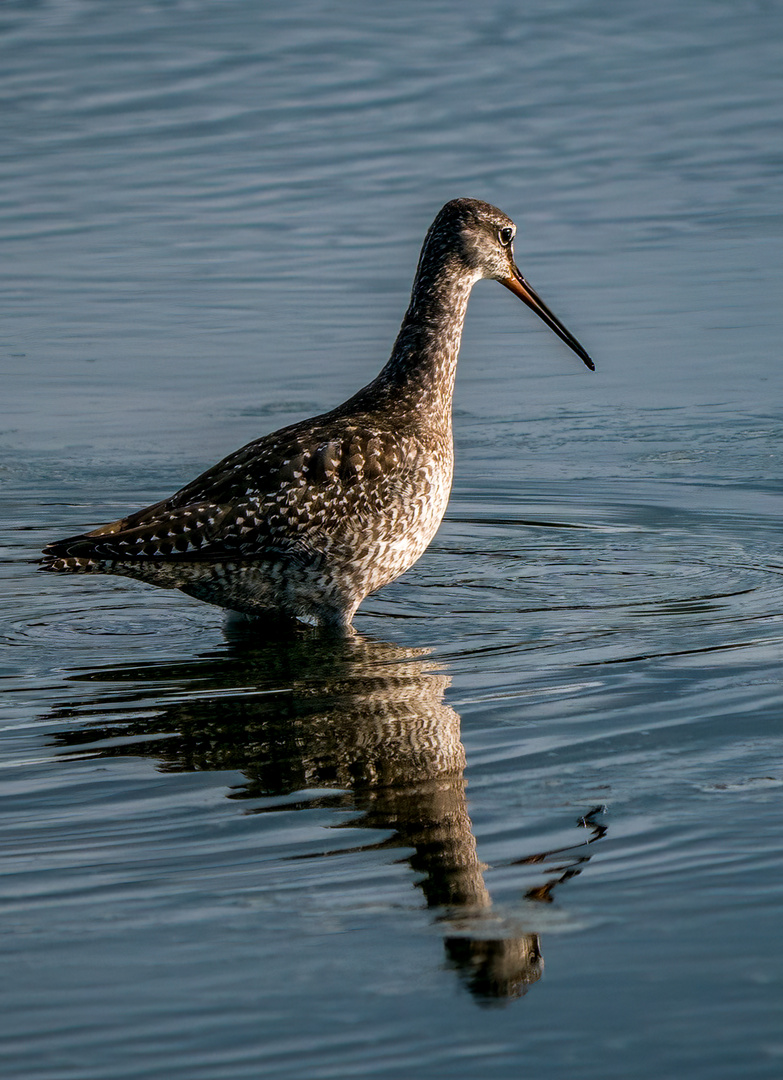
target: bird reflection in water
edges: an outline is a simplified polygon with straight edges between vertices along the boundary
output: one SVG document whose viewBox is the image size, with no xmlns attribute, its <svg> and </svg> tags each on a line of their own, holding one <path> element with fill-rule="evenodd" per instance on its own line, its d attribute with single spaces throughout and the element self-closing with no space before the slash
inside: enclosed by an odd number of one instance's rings
<svg viewBox="0 0 783 1080">
<path fill-rule="evenodd" d="M 450 680 L 422 651 L 355 636 L 341 641 L 304 634 L 281 641 L 250 636 L 240 624 L 227 629 L 228 650 L 187 663 L 125 667 L 74 676 L 75 681 L 133 684 L 133 700 L 140 714 L 129 718 L 127 692 L 70 702 L 51 718 L 83 714 L 83 724 L 57 734 L 55 742 L 81 757 L 88 746 L 90 757 L 149 756 L 165 771 L 240 770 L 247 780 L 229 796 L 250 801 L 276 796 L 275 804 L 252 807 L 254 813 L 324 806 L 356 809 L 362 815 L 349 824 L 392 834 L 355 850 L 404 849 L 429 907 L 437 910 L 448 960 L 478 1002 L 497 1003 L 520 996 L 542 975 L 543 961 L 538 934 L 506 930 L 494 915 L 468 812 L 459 715 L 443 699 Z M 548 881 L 527 893 L 527 900 L 548 902 L 557 883 L 578 874 L 588 857 L 585 848 L 606 831 L 595 821 L 602 808 L 595 808 L 578 821 L 589 832 L 585 842 L 559 852 L 542 852 L 517 860 L 517 864 L 547 863 Z M 332 789 L 321 800 L 297 799 L 297 793 L 320 788 Z M 159 708 L 163 686 L 175 689 L 177 700 Z M 113 708 L 122 706 L 122 721 L 112 722 Z"/>
</svg>

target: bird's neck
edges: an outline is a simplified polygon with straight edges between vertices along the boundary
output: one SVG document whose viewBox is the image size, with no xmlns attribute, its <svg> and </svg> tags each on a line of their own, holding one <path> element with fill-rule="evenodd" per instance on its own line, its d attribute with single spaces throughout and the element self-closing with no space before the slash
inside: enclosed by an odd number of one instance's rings
<svg viewBox="0 0 783 1080">
<path fill-rule="evenodd" d="M 458 261 L 445 259 L 441 263 L 421 262 L 414 283 L 410 305 L 405 315 L 389 361 L 372 384 L 375 393 L 397 403 L 409 413 L 433 425 L 450 427 L 452 402 L 457 362 L 468 299 L 477 275 Z"/>
</svg>

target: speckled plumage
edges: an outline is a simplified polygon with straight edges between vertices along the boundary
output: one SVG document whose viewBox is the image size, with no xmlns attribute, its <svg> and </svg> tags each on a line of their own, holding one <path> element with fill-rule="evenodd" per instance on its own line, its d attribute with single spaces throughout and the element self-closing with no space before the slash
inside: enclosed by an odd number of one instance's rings
<svg viewBox="0 0 783 1080">
<path fill-rule="evenodd" d="M 252 615 L 294 617 L 345 629 L 363 598 L 399 576 L 421 556 L 436 532 L 448 503 L 453 467 L 451 408 L 457 360 L 468 297 L 475 282 L 484 276 L 499 280 L 535 311 L 592 368 L 588 355 L 524 281 L 513 261 L 514 223 L 496 208 L 476 200 L 458 199 L 444 205 L 427 234 L 419 261 L 410 304 L 388 363 L 373 381 L 336 409 L 269 434 L 233 453 L 166 500 L 90 532 L 48 545 L 41 568 L 61 572 L 121 574 L 165 588 L 175 588 L 207 602 Z"/>
</svg>

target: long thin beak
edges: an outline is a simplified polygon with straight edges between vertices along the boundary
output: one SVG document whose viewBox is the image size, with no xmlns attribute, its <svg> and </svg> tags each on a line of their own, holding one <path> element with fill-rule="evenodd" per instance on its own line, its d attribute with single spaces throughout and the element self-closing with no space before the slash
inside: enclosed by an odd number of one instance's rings
<svg viewBox="0 0 783 1080">
<path fill-rule="evenodd" d="M 512 275 L 507 278 L 499 279 L 501 283 L 519 298 L 541 318 L 582 360 L 591 371 L 595 371 L 595 365 L 585 350 L 576 339 L 550 310 L 523 277 L 517 267 L 513 266 Z"/>
</svg>

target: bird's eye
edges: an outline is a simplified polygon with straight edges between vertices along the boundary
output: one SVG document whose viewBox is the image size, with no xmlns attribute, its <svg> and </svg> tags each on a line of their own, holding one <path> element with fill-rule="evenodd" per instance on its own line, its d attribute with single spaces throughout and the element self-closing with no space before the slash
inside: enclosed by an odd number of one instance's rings
<svg viewBox="0 0 783 1080">
<path fill-rule="evenodd" d="M 507 247 L 512 243 L 516 231 L 510 227 L 504 227 L 499 230 L 498 237 L 502 246 Z"/>
</svg>

